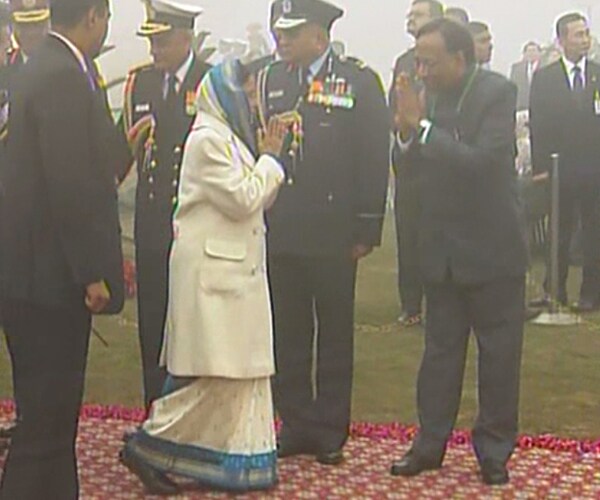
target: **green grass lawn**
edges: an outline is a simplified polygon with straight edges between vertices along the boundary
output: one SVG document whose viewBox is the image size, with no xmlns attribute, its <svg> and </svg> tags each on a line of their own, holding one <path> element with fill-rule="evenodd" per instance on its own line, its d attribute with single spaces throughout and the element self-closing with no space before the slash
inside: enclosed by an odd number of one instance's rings
<svg viewBox="0 0 600 500">
<path fill-rule="evenodd" d="M 403 330 L 395 323 L 399 310 L 396 288 L 395 239 L 390 220 L 386 225 L 384 246 L 362 263 L 358 287 L 356 319 L 357 323 L 353 419 L 380 422 L 399 421 L 408 423 L 415 422 L 415 382 L 423 347 L 423 335 L 421 329 Z M 600 316 L 592 316 L 581 326 L 564 329 L 527 326 L 523 364 L 521 418 L 523 433 L 550 433 L 581 438 L 600 436 Z M 135 306 L 131 302 L 119 318 L 98 318 L 95 325 L 110 344 L 107 349 L 96 339 L 92 339 L 87 378 L 86 402 L 140 405 L 141 380 L 135 321 Z M 475 351 L 473 344 L 463 392 L 463 403 L 458 426 L 469 427 L 474 419 L 476 410 L 476 394 L 474 357 Z M 0 398 L 10 396 L 10 373 L 4 344 L 0 348 Z M 571 283 L 575 292 L 579 279 L 579 272 L 573 272 Z M 541 270 L 536 265 L 533 281 L 540 278 Z"/>
</svg>

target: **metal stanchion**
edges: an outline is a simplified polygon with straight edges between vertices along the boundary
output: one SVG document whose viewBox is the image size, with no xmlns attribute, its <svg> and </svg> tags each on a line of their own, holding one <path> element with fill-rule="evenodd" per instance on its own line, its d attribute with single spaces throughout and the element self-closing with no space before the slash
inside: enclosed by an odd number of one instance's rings
<svg viewBox="0 0 600 500">
<path fill-rule="evenodd" d="M 559 222 L 560 206 L 559 183 L 559 155 L 555 153 L 552 157 L 551 198 L 550 229 L 550 266 L 549 270 L 550 300 L 549 310 L 543 313 L 533 321 L 534 324 L 552 326 L 570 326 L 580 324 L 581 320 L 580 316 L 573 314 L 569 310 L 564 310 L 559 301 Z"/>
</svg>

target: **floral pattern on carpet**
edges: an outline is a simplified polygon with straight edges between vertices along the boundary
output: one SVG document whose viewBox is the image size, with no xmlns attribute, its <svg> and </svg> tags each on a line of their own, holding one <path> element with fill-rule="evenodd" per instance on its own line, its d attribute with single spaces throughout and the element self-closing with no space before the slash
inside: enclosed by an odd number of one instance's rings
<svg viewBox="0 0 600 500">
<path fill-rule="evenodd" d="M 390 477 L 389 470 L 392 461 L 401 457 L 407 450 L 415 429 L 398 425 L 355 424 L 346 451 L 347 461 L 340 467 L 321 466 L 308 456 L 281 460 L 279 466 L 280 483 L 273 491 L 240 496 L 235 498 L 310 499 L 448 499 L 600 499 L 600 441 L 565 440 L 550 436 L 522 437 L 515 455 L 510 464 L 511 484 L 501 487 L 487 487 L 480 482 L 477 463 L 471 449 L 468 433 L 458 432 L 454 434 L 442 469 L 408 479 Z M 143 412 L 115 407 L 86 406 L 82 411 L 78 443 L 78 453 L 81 481 L 81 498 L 85 500 L 133 500 L 153 497 L 145 496 L 140 481 L 118 462 L 117 456 L 122 444 L 121 438 L 124 432 L 133 428 L 143 417 Z M 190 491 L 173 499 L 231 498 L 227 495 L 203 491 Z M 12 411 L 11 404 L 0 404 L 0 423 L 8 421 Z"/>
</svg>

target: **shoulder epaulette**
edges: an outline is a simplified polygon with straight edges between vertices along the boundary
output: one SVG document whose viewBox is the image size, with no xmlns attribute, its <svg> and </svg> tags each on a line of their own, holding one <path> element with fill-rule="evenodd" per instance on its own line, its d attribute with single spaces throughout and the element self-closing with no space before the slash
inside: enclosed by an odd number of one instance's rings
<svg viewBox="0 0 600 500">
<path fill-rule="evenodd" d="M 369 67 L 364 61 L 358 58 L 351 56 L 341 56 L 340 59 L 343 62 L 351 62 L 361 70 L 368 69 Z"/>
<path fill-rule="evenodd" d="M 138 74 L 142 72 L 149 71 L 154 69 L 154 64 L 151 62 L 147 62 L 135 66 L 129 69 L 128 74 L 129 75 Z"/>
</svg>

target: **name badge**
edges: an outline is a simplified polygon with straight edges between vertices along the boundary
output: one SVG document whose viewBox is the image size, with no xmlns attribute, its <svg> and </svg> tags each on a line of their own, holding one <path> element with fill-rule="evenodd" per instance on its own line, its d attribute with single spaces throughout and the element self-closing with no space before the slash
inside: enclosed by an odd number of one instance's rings
<svg viewBox="0 0 600 500">
<path fill-rule="evenodd" d="M 600 116 L 600 93 L 597 89 L 594 94 L 594 111 L 596 116 Z"/>
<path fill-rule="evenodd" d="M 149 103 L 146 103 L 142 104 L 137 104 L 135 107 L 135 112 L 138 113 L 143 113 L 150 112 L 150 110 L 151 108 Z"/>
<path fill-rule="evenodd" d="M 269 99 L 273 99 L 282 98 L 284 95 L 284 90 L 275 90 L 277 91 L 273 91 L 269 92 L 268 97 Z"/>
</svg>

